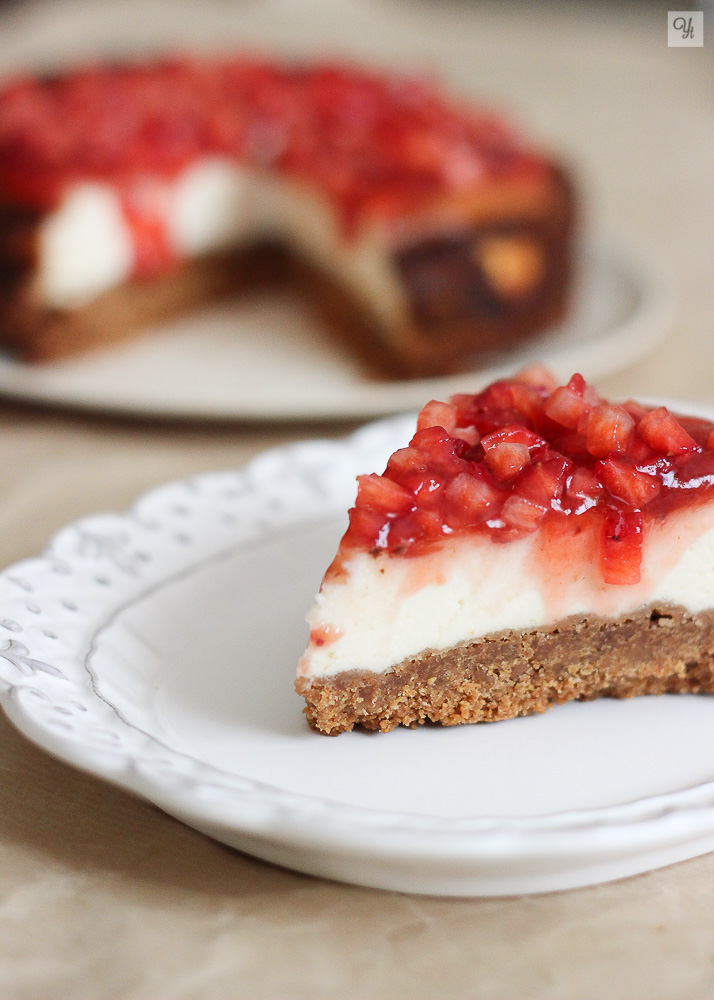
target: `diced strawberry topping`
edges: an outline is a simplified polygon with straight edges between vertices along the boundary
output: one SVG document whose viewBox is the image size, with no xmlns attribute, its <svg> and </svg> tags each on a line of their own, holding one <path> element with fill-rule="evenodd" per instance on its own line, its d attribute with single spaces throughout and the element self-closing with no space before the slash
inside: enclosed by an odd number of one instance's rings
<svg viewBox="0 0 714 1000">
<path fill-rule="evenodd" d="M 542 409 L 543 401 L 542 391 L 527 384 L 522 384 L 515 382 L 511 384 L 512 396 L 512 406 L 515 411 L 523 416 L 529 421 L 534 423 L 538 421 Z"/>
<path fill-rule="evenodd" d="M 520 532 L 529 533 L 538 528 L 545 518 L 547 513 L 546 507 L 526 497 L 514 493 L 508 496 L 502 507 L 500 517 L 508 527 L 513 528 Z"/>
<path fill-rule="evenodd" d="M 449 434 L 441 427 L 430 427 L 418 430 L 414 436 L 411 443 L 421 454 L 427 456 L 429 466 L 433 469 L 447 475 L 455 475 L 462 469 L 462 463 L 461 454 L 465 451 L 466 447 L 464 443 Z"/>
<path fill-rule="evenodd" d="M 450 528 L 438 512 L 419 509 L 411 512 L 395 522 L 390 526 L 389 543 L 391 550 L 397 553 L 410 550 L 429 551 L 443 535 L 452 533 Z"/>
<path fill-rule="evenodd" d="M 596 406 L 601 402 L 601 398 L 593 386 L 585 381 L 582 375 L 576 373 L 571 378 L 567 386 L 581 394 L 586 404 L 590 407 Z"/>
<path fill-rule="evenodd" d="M 471 191 L 491 176 L 545 178 L 553 171 L 546 158 L 531 152 L 511 128 L 492 114 L 446 99 L 434 82 L 323 63 L 310 66 L 284 66 L 246 56 L 229 58 L 184 58 L 133 65 L 87 66 L 70 74 L 16 79 L 0 89 L 0 197 L 38 208 L 53 208 L 74 181 L 101 181 L 131 189 L 140 176 L 171 180 L 189 165 L 205 157 L 224 157 L 260 169 L 269 168 L 313 185 L 336 206 L 347 235 L 375 216 L 397 218 L 447 195 Z"/>
<path fill-rule="evenodd" d="M 656 476 L 649 474 L 638 469 L 633 460 L 626 456 L 611 455 L 606 459 L 600 461 L 595 465 L 594 470 L 603 486 L 607 489 L 611 496 L 622 501 L 636 509 L 642 509 L 657 497 L 661 489 L 661 480 Z"/>
<path fill-rule="evenodd" d="M 383 476 L 360 476 L 358 496 L 341 549 L 343 555 L 354 549 L 410 556 L 430 551 L 452 533 L 469 532 L 506 544 L 547 526 L 550 533 L 562 526 L 565 538 L 574 525 L 598 534 L 602 579 L 611 585 L 630 585 L 639 581 L 643 539 L 648 525 L 675 510 L 714 496 L 714 425 L 698 418 L 676 417 L 663 408 L 650 409 L 630 400 L 621 406 L 606 402 L 577 373 L 561 388 L 539 372 L 532 382 L 520 375 L 511 382 L 500 380 L 476 395 L 453 396 L 449 403 L 429 402 L 420 414 L 417 431 L 408 447 L 393 453 Z"/>
<path fill-rule="evenodd" d="M 639 466 L 648 466 L 659 457 L 647 444 L 637 431 L 634 433 L 628 453 L 629 457 Z"/>
<path fill-rule="evenodd" d="M 490 443 L 488 449 L 484 443 L 485 438 L 482 442 L 484 449 L 484 460 L 497 479 L 502 481 L 510 479 L 519 473 L 530 461 L 530 453 L 527 445 L 517 442 L 505 441 Z"/>
<path fill-rule="evenodd" d="M 324 647 L 332 644 L 342 637 L 343 633 L 342 629 L 329 623 L 325 623 L 315 628 L 311 629 L 309 636 L 309 643 L 318 647 Z"/>
<path fill-rule="evenodd" d="M 676 420 L 680 425 L 693 439 L 699 448 L 709 448 L 708 444 L 711 433 L 712 423 L 706 419 L 698 417 L 681 415 L 677 415 Z"/>
<path fill-rule="evenodd" d="M 708 450 L 695 452 L 682 457 L 676 464 L 676 477 L 674 481 L 679 488 L 678 493 L 683 490 L 696 491 L 706 491 L 709 487 L 714 486 L 714 451 Z M 668 462 L 660 460 L 660 465 L 666 474 L 670 467 Z"/>
<path fill-rule="evenodd" d="M 385 475 L 394 481 L 398 483 L 405 479 L 409 478 L 415 473 L 426 472 L 427 466 L 427 458 L 415 446 L 411 445 L 393 453 L 388 462 Z"/>
<path fill-rule="evenodd" d="M 510 425 L 484 436 L 481 442 L 485 453 L 503 443 L 516 444 L 521 445 L 527 449 L 530 455 L 534 449 L 547 447 L 547 441 L 536 433 L 520 425 Z"/>
<path fill-rule="evenodd" d="M 637 427 L 639 433 L 649 447 L 664 454 L 677 455 L 697 450 L 697 443 L 665 407 L 659 407 L 645 414 L 640 420 Z"/>
<path fill-rule="evenodd" d="M 602 574 L 605 583 L 616 585 L 633 585 L 639 583 L 641 578 L 641 569 L 643 522 L 641 513 L 634 511 L 629 512 L 616 508 L 607 512 L 603 525 L 603 535 L 601 552 Z"/>
<path fill-rule="evenodd" d="M 473 471 L 459 473 L 446 487 L 444 498 L 446 502 L 445 518 L 449 526 L 453 528 L 465 527 L 484 521 L 500 508 L 504 498 L 503 492 L 490 481 L 486 471 L 477 466 Z"/>
<path fill-rule="evenodd" d="M 144 277 L 151 277 L 165 271 L 175 262 L 177 255 L 170 242 L 163 217 L 155 211 L 155 207 L 150 204 L 135 201 L 127 197 L 123 201 L 123 211 L 125 220 L 131 232 L 134 250 L 134 272 Z"/>
<path fill-rule="evenodd" d="M 388 536 L 392 523 L 387 515 L 379 510 L 357 504 L 349 513 L 349 526 L 348 533 L 357 538 L 370 539 L 370 549 L 386 549 L 388 545 Z"/>
<path fill-rule="evenodd" d="M 380 510 L 389 516 L 402 514 L 411 509 L 414 504 L 413 496 L 397 483 L 385 476 L 372 474 L 358 477 L 358 503 L 366 507 Z"/>
<path fill-rule="evenodd" d="M 593 457 L 603 458 L 612 452 L 624 453 L 628 451 L 632 441 L 635 424 L 633 419 L 623 407 L 600 403 L 589 411 L 586 429 L 587 449 Z"/>
<path fill-rule="evenodd" d="M 637 424 L 647 412 L 649 412 L 648 408 L 638 401 L 630 399 L 627 399 L 622 405 L 625 410 L 631 415 Z"/>
<path fill-rule="evenodd" d="M 418 430 L 435 427 L 443 427 L 449 434 L 453 434 L 457 425 L 457 416 L 456 409 L 453 405 L 435 400 L 432 400 L 423 407 L 418 416 L 417 425 Z"/>
<path fill-rule="evenodd" d="M 531 387 L 546 395 L 553 392 L 557 387 L 557 381 L 551 372 L 544 365 L 536 363 L 526 368 L 517 373 L 512 380 L 512 384 L 526 385 Z"/>
<path fill-rule="evenodd" d="M 550 507 L 555 501 L 560 499 L 563 493 L 568 472 L 572 467 L 572 462 L 563 456 L 555 456 L 546 460 L 537 462 L 525 468 L 518 477 L 514 487 L 517 494 L 541 504 L 545 507 Z"/>
<path fill-rule="evenodd" d="M 466 443 L 471 448 L 475 447 L 480 442 L 481 436 L 479 432 L 475 427 L 471 426 L 472 427 L 457 427 L 454 432 L 456 438 Z"/>
<path fill-rule="evenodd" d="M 561 426 L 571 429 L 577 427 L 580 418 L 588 408 L 582 396 L 568 386 L 563 386 L 555 389 L 544 405 L 544 413 Z"/>
<path fill-rule="evenodd" d="M 574 468 L 565 488 L 566 498 L 577 501 L 592 501 L 590 505 L 594 505 L 603 491 L 601 483 L 591 470 L 583 467 Z"/>
</svg>

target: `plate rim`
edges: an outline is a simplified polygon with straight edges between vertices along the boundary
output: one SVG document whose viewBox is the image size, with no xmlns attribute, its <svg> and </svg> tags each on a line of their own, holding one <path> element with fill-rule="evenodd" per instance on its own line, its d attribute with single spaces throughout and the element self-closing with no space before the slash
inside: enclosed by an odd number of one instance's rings
<svg viewBox="0 0 714 1000">
<path fill-rule="evenodd" d="M 90 515 L 60 529 L 39 557 L 15 563 L 0 573 L 0 627 L 8 637 L 0 648 L 0 701 L 8 718 L 26 737 L 63 761 L 144 798 L 191 825 L 238 847 L 245 838 L 258 838 L 264 846 L 251 852 L 270 858 L 278 843 L 306 853 L 319 851 L 399 862 L 413 885 L 417 867 L 425 862 L 482 866 L 516 858 L 576 860 L 588 851 L 600 860 L 661 848 L 663 843 L 678 846 L 682 857 L 694 856 L 693 843 L 714 835 L 714 780 L 613 805 L 532 816 L 433 816 L 354 806 L 323 797 L 296 793 L 225 771 L 182 751 L 170 748 L 124 719 L 99 691 L 91 676 L 90 649 L 107 622 L 107 611 L 118 611 L 117 594 L 134 601 L 143 600 L 154 578 L 141 575 L 136 546 L 152 537 L 165 558 L 167 528 L 159 522 L 162 509 L 180 522 L 179 509 L 188 496 L 207 489 L 211 502 L 240 485 L 246 508 L 260 514 L 277 468 L 283 485 L 286 466 L 294 476 L 314 479 L 320 463 L 363 468 L 374 457 L 405 441 L 415 419 L 408 414 L 372 423 L 338 441 L 314 440 L 290 444 L 262 453 L 240 469 L 206 473 L 173 481 L 146 492 L 124 513 Z M 256 535 L 235 537 L 235 522 L 218 531 L 202 561 L 221 555 L 279 529 L 345 510 L 329 493 L 330 483 L 323 485 L 324 510 L 314 511 L 314 496 L 296 511 L 290 507 Z M 48 722 L 52 709 L 66 710 L 68 696 L 100 728 L 110 717 L 120 742 L 90 742 Z M 174 571 L 194 572 L 202 560 L 187 556 L 176 539 L 169 562 Z M 714 419 L 714 406 L 657 399 L 648 401 Z M 71 599 L 91 591 L 90 620 L 77 629 Z M 70 647 L 53 661 L 46 653 L 64 629 L 76 629 L 63 640 Z M 172 575 L 165 566 L 156 571 L 160 587 L 170 582 Z M 67 692 L 66 655 L 77 658 Z M 92 549 L 100 538 L 116 541 L 100 552 Z M 112 572 L 120 578 L 115 592 L 104 577 Z M 344 880 L 386 886 L 361 876 Z M 624 871 L 628 874 L 656 866 L 650 863 Z M 556 885 L 518 891 L 569 887 L 561 881 Z M 66 610 L 57 618 L 60 598 Z M 458 884 L 446 891 L 460 894 Z M 41 606 L 49 600 L 52 614 Z M 580 875 L 574 884 L 588 884 Z"/>
</svg>

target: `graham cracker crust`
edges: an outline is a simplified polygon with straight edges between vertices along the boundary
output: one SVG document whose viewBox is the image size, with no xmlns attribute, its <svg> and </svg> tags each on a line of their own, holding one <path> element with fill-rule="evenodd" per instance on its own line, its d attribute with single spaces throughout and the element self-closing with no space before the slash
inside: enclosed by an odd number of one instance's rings
<svg viewBox="0 0 714 1000">
<path fill-rule="evenodd" d="M 334 736 L 357 726 L 386 733 L 400 725 L 412 728 L 427 721 L 449 725 L 495 721 L 543 712 L 554 705 L 603 697 L 624 698 L 648 694 L 681 693 L 714 693 L 714 609 L 694 614 L 681 607 L 657 604 L 648 606 L 617 620 L 575 615 L 551 626 L 523 632 L 504 630 L 443 651 L 427 651 L 407 659 L 382 675 L 359 669 L 320 679 L 297 678 L 296 690 L 306 701 L 305 715 L 313 728 Z"/>
<path fill-rule="evenodd" d="M 24 360 L 36 362 L 49 361 L 75 356 L 131 338 L 138 332 L 206 304 L 234 294 L 245 293 L 265 287 L 279 280 L 284 266 L 284 255 L 271 246 L 257 246 L 250 249 L 212 254 L 179 265 L 167 272 L 148 279 L 135 279 L 103 292 L 84 305 L 69 310 L 38 306 L 34 300 L 32 288 L 33 262 L 27 258 L 24 267 L 10 268 L 0 255 L 0 343 L 12 349 Z"/>
</svg>

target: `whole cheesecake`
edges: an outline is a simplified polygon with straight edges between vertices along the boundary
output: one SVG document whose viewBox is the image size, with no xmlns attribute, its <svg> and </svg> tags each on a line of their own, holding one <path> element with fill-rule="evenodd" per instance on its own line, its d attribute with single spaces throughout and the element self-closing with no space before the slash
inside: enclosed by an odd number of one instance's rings
<svg viewBox="0 0 714 1000">
<path fill-rule="evenodd" d="M 455 372 L 559 319 L 565 309 L 571 270 L 573 195 L 562 167 L 491 113 L 448 99 L 433 82 L 336 65 L 289 66 L 243 56 L 229 58 L 164 60 L 140 65 L 91 67 L 46 78 L 29 77 L 8 82 L 0 92 L 0 341 L 30 360 L 56 358 L 106 343 L 219 296 L 281 280 L 294 284 L 340 338 L 379 372 L 408 376 Z"/>
<path fill-rule="evenodd" d="M 510 381 L 498 381 L 480 393 L 425 405 L 410 445 L 392 455 L 383 474 L 361 476 L 348 527 L 309 615 L 310 642 L 299 664 L 296 689 L 306 699 L 309 723 L 324 733 L 340 733 L 356 725 L 384 731 L 430 721 L 448 725 L 504 719 L 542 711 L 557 703 L 608 696 L 714 691 L 714 423 L 635 403 L 609 404 L 578 374 L 561 387 L 543 369 L 533 369 Z"/>
</svg>

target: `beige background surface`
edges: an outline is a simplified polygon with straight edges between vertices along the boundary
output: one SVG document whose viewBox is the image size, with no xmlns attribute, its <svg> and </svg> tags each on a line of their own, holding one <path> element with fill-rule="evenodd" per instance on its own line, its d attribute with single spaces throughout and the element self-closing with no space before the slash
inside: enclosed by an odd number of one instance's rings
<svg viewBox="0 0 714 1000">
<path fill-rule="evenodd" d="M 27 742 L 0 716 L 0 997 L 10 1000 L 127 998 L 436 997 L 663 1000 L 714 996 L 714 855 L 602 887 L 544 896 L 498 900 L 457 900 L 410 897 L 333 884 L 270 867 L 215 844 L 149 806 L 55 761 Z M 332 44 L 364 53 L 385 44 L 376 17 L 407 18 L 401 57 L 414 50 L 452 74 L 471 73 L 473 88 L 504 99 L 569 155 L 583 179 L 590 227 L 638 241 L 664 260 L 680 293 L 676 327 L 662 346 L 635 368 L 601 381 L 598 388 L 613 395 L 659 394 L 714 403 L 713 311 L 714 34 L 701 49 L 667 49 L 665 8 L 643 5 L 428 5 L 356 6 L 292 2 L 279 4 L 283 34 L 303 49 L 316 16 Z M 124 508 L 138 493 L 171 478 L 241 463 L 265 447 L 313 435 L 343 433 L 347 426 L 218 427 L 124 422 L 1 404 L 0 414 L 0 565 L 34 554 L 65 522 L 97 510 Z M 45 61 L 106 44 L 107 16 L 119 49 L 135 36 L 143 5 L 127 0 L 109 5 L 77 2 L 7 8 L 0 15 L 0 62 Z M 239 37 L 254 4 L 178 2 L 156 6 L 145 37 Z"/>
</svg>

